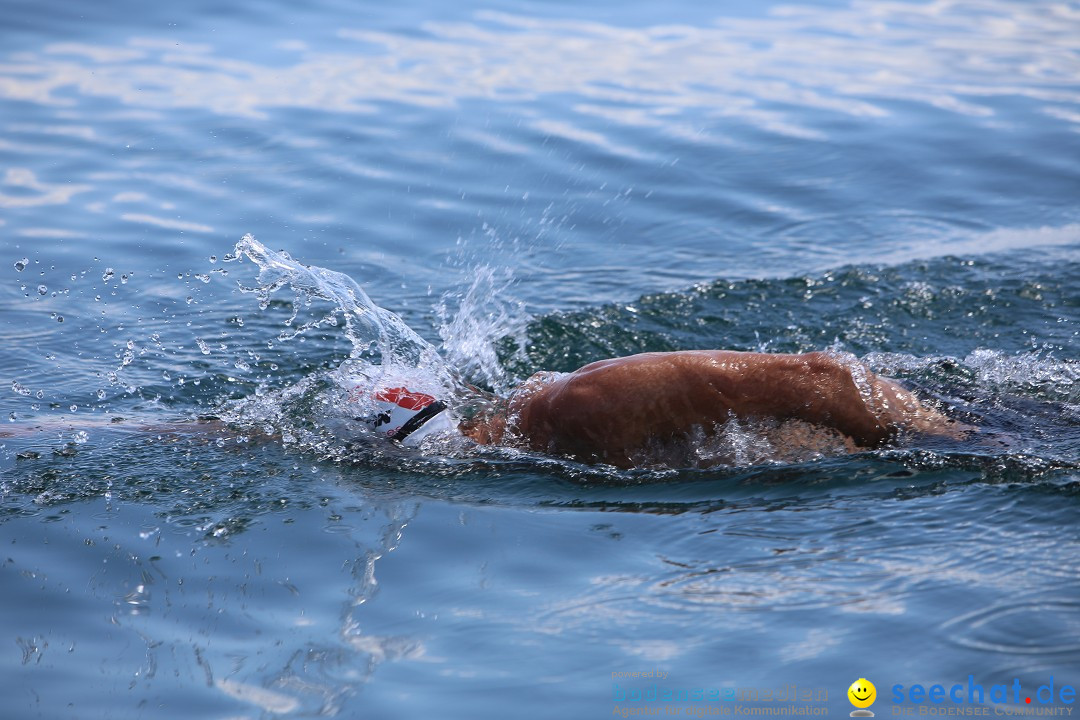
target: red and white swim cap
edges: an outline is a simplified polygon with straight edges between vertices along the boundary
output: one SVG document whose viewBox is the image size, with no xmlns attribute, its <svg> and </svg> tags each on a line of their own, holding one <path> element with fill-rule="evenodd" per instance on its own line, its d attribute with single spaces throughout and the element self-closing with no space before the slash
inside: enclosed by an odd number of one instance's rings
<svg viewBox="0 0 1080 720">
<path fill-rule="evenodd" d="M 403 386 L 377 390 L 369 396 L 375 411 L 369 415 L 355 419 L 362 421 L 374 432 L 391 439 L 414 444 L 423 437 L 438 430 L 452 429 L 453 424 L 445 410 L 448 406 L 431 395 L 411 390 Z M 370 390 L 357 386 L 350 394 L 350 398 L 359 401 Z"/>
</svg>

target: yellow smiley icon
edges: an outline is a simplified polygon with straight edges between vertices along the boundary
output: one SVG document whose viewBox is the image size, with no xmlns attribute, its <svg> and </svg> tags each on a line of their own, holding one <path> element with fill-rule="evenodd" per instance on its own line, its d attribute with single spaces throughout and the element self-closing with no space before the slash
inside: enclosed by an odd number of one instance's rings
<svg viewBox="0 0 1080 720">
<path fill-rule="evenodd" d="M 873 704 L 876 698 L 876 688 L 872 683 L 864 678 L 860 678 L 851 685 L 848 690 L 848 697 L 853 706 L 857 708 L 867 708 Z"/>
</svg>

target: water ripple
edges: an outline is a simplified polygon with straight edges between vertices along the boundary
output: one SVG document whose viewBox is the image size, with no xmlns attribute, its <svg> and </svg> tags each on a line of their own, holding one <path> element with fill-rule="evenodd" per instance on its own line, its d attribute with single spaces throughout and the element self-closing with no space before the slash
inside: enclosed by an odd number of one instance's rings
<svg viewBox="0 0 1080 720">
<path fill-rule="evenodd" d="M 941 624 L 939 629 L 942 636 L 958 646 L 982 651 L 1007 655 L 1076 655 L 1080 650 L 1080 602 L 1070 596 L 1042 594 L 1036 597 L 1006 600 L 953 618 Z"/>
<path fill-rule="evenodd" d="M 781 108 L 787 105 L 862 119 L 888 117 L 897 102 L 921 103 L 944 111 L 982 118 L 995 116 L 994 99 L 1004 95 L 1025 96 L 1046 104 L 1047 113 L 1075 125 L 1077 59 L 1073 50 L 1080 17 L 1060 3 L 1007 3 L 994 0 L 942 0 L 923 6 L 900 4 L 861 4 L 842 9 L 785 8 L 761 19 L 728 18 L 714 27 L 671 25 L 635 28 L 589 22 L 537 19 L 507 13 L 479 12 L 473 22 L 431 22 L 416 36 L 347 28 L 337 34 L 357 47 L 351 52 L 302 50 L 298 62 L 268 66 L 219 52 L 211 45 L 136 38 L 121 46 L 53 42 L 38 52 L 21 53 L 0 67 L 0 97 L 56 106 L 70 104 L 61 91 L 71 85 L 86 96 L 109 97 L 141 109 L 201 108 L 225 115 L 262 116 L 271 108 L 291 107 L 348 112 L 372 112 L 374 102 L 400 102 L 428 108 L 471 98 L 516 102 L 542 95 L 571 93 L 585 100 L 577 105 L 580 124 L 538 119 L 533 129 L 620 153 L 640 154 L 588 127 L 597 119 L 632 126 L 669 127 L 682 138 L 707 138 L 671 118 L 697 109 L 715 117 L 736 117 L 769 132 L 801 139 L 822 139 L 827 133 Z"/>
</svg>

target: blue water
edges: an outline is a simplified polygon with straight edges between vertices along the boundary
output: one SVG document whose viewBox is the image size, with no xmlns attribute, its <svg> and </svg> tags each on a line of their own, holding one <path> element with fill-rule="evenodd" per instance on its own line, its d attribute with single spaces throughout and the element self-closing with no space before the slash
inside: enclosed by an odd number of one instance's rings
<svg viewBox="0 0 1080 720">
<path fill-rule="evenodd" d="M 862 676 L 878 685 L 877 715 L 892 714 L 891 686 L 966 683 L 1074 686 L 1080 682 L 1080 368 L 1077 358 L 1080 282 L 1080 5 L 1074 2 L 705 3 L 411 2 L 365 7 L 345 2 L 145 4 L 5 0 L 0 33 L 0 417 L 11 420 L 0 431 L 0 681 L 6 718 L 610 717 L 617 673 L 662 670 L 672 688 L 826 688 L 829 715 L 847 716 L 846 687 Z M 919 444 L 789 464 L 747 460 L 711 470 L 654 467 L 625 473 L 510 451 L 342 455 L 306 438 L 302 390 L 354 350 L 333 305 L 282 286 L 261 308 L 251 260 L 224 262 L 245 232 L 304 263 L 348 274 L 477 383 L 500 390 L 540 369 L 568 371 L 595 359 L 644 351 L 712 347 L 789 352 L 830 348 L 853 353 L 993 439 Z M 276 440 L 185 432 L 183 422 L 241 407 Z M 683 701 L 681 715 L 721 706 Z"/>
</svg>

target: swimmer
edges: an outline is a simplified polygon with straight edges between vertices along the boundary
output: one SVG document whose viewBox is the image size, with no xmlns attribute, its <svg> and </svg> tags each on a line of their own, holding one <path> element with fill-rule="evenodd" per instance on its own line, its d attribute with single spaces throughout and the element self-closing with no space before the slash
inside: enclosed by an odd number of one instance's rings
<svg viewBox="0 0 1080 720">
<path fill-rule="evenodd" d="M 456 429 L 478 444 L 515 446 L 590 463 L 604 463 L 627 469 L 657 447 L 684 442 L 695 433 L 713 432 L 731 419 L 780 423 L 782 442 L 785 426 L 789 439 L 817 432 L 839 439 L 847 452 L 880 447 L 906 431 L 959 438 L 971 428 L 952 421 L 892 381 L 874 374 L 857 360 L 833 353 L 775 354 L 711 350 L 641 354 L 591 363 L 569 374 L 537 373 L 504 398 L 491 398 L 473 413 L 455 413 L 433 396 L 394 386 L 374 395 L 376 412 L 356 418 L 371 430 L 410 446 L 437 430 Z M 450 416 L 469 415 L 454 422 Z"/>
<path fill-rule="evenodd" d="M 318 418 L 321 425 L 347 442 L 372 435 L 414 447 L 431 435 L 456 432 L 479 444 L 522 448 L 588 463 L 603 463 L 625 469 L 651 463 L 658 455 L 679 458 L 678 449 L 718 433 L 729 421 L 760 421 L 766 429 L 774 459 L 784 459 L 786 450 L 851 452 L 880 447 L 906 432 L 962 439 L 975 429 L 945 417 L 891 380 L 876 375 L 852 357 L 835 353 L 777 354 L 712 350 L 640 354 L 595 362 L 570 373 L 538 372 L 502 399 L 472 387 L 472 397 L 450 402 L 437 398 L 412 379 L 376 380 L 365 372 L 343 369 L 338 381 L 344 402 L 333 403 L 347 413 Z M 143 425 L 133 429 L 166 437 L 195 434 L 210 438 L 233 433 L 225 423 L 211 416 L 193 424 Z M 17 431 L 0 431 L 1 438 L 59 429 L 55 426 L 39 425 Z M 271 440 L 276 436 L 246 430 L 244 438 Z M 94 423 L 82 418 L 65 429 L 72 432 Z M 115 420 L 107 424 L 119 431 L 131 430 Z"/>
</svg>

